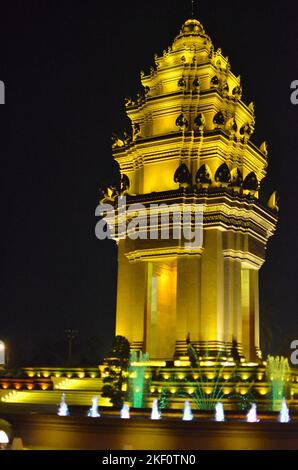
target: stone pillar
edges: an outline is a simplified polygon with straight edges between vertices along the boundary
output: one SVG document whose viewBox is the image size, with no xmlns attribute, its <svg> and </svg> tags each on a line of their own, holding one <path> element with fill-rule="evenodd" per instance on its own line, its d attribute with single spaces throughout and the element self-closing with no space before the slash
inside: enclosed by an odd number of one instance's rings
<svg viewBox="0 0 298 470">
<path fill-rule="evenodd" d="M 131 307 L 131 303 L 133 299 L 130 294 L 130 290 L 129 286 L 132 285 L 132 272 L 131 265 L 126 257 L 124 253 L 125 241 L 121 240 L 118 245 L 118 268 L 117 291 L 117 303 L 116 326 L 116 335 L 120 335 L 125 336 L 131 343 L 132 339 L 132 326 Z"/>
<path fill-rule="evenodd" d="M 249 360 L 250 356 L 251 344 L 251 334 L 250 330 L 251 320 L 250 315 L 251 317 L 250 304 L 250 274 L 249 269 L 242 268 L 241 275 L 241 289 L 242 311 L 242 338 L 243 352 L 246 359 Z"/>
<path fill-rule="evenodd" d="M 146 331 L 145 348 L 151 359 L 170 359 L 174 356 L 176 339 L 176 302 L 177 280 L 177 270 L 176 261 L 167 263 L 159 262 L 148 263 L 147 297 L 146 318 Z"/>
<path fill-rule="evenodd" d="M 229 257 L 225 257 L 224 262 L 224 339 L 226 343 L 231 343 L 234 336 L 234 317 L 236 313 L 235 311 L 234 292 L 235 294 L 234 279 L 234 266 L 235 262 L 233 258 Z"/>
<path fill-rule="evenodd" d="M 234 263 L 234 305 L 233 332 L 233 336 L 237 341 L 239 345 L 242 344 L 243 333 L 242 332 L 242 318 L 241 295 L 241 263 L 239 260 L 235 260 Z"/>
<path fill-rule="evenodd" d="M 259 303 L 258 280 L 258 271 L 255 269 L 250 269 L 242 268 L 242 284 L 241 288 L 242 294 L 242 317 L 243 337 L 242 341 L 244 354 L 247 360 L 251 361 L 255 361 L 257 356 L 257 352 L 260 346 L 259 333 Z"/>
<path fill-rule="evenodd" d="M 121 335 L 126 337 L 132 345 L 138 346 L 142 347 L 143 343 L 144 329 L 144 321 L 146 297 L 146 263 L 142 262 L 130 262 L 125 255 L 125 241 L 121 240 L 118 247 L 118 272 L 117 295 L 116 335 Z"/>
<path fill-rule="evenodd" d="M 176 324 L 177 338 L 178 342 L 184 344 L 189 333 L 192 342 L 197 342 L 200 338 L 200 309 L 201 287 L 201 261 L 200 256 L 180 256 L 177 260 L 177 326 Z"/>
<path fill-rule="evenodd" d="M 201 269 L 201 317 L 200 332 L 202 341 L 220 342 L 224 342 L 224 260 L 222 248 L 222 232 L 215 229 L 211 229 L 204 232 L 204 250 L 202 254 Z"/>
<path fill-rule="evenodd" d="M 252 331 L 252 347 L 251 354 L 253 358 L 260 350 L 260 336 L 259 313 L 259 271 L 255 269 L 256 270 L 250 270 L 250 297 L 252 317 L 252 323 L 251 327 Z"/>
</svg>

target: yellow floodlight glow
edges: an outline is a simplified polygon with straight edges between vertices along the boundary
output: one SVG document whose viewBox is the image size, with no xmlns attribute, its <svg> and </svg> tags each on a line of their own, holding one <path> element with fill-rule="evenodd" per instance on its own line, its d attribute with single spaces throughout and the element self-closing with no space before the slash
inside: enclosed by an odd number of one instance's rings
<svg viewBox="0 0 298 470">
<path fill-rule="evenodd" d="M 215 378 L 216 374 L 213 372 L 208 372 L 206 375 L 206 376 L 209 380 L 213 380 Z"/>
<path fill-rule="evenodd" d="M 232 374 L 227 372 L 224 372 L 223 375 L 223 379 L 225 380 L 229 380 L 230 379 Z"/>
<path fill-rule="evenodd" d="M 246 381 L 247 380 L 250 378 L 250 374 L 248 373 L 241 373 L 241 376 L 242 380 Z"/>
<path fill-rule="evenodd" d="M 190 361 L 188 360 L 178 360 L 174 361 L 174 366 L 177 367 L 189 367 L 190 365 Z"/>
<path fill-rule="evenodd" d="M 222 366 L 227 367 L 235 366 L 235 362 L 230 361 L 226 361 L 222 363 Z"/>
<path fill-rule="evenodd" d="M 264 396 L 268 394 L 269 393 L 269 389 L 264 387 L 263 387 L 258 390 L 260 394 L 260 395 Z"/>
<path fill-rule="evenodd" d="M 166 365 L 166 361 L 152 360 L 153 361 L 141 362 L 132 362 L 131 365 L 133 367 L 151 367 L 149 366 L 156 367 L 165 367 Z"/>
</svg>

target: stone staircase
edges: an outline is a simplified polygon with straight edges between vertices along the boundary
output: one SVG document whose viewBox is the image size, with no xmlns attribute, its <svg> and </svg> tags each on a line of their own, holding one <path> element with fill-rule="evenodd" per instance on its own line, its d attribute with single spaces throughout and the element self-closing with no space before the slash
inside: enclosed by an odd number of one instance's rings
<svg viewBox="0 0 298 470">
<path fill-rule="evenodd" d="M 104 382 L 100 378 L 64 379 L 52 377 L 53 385 L 53 390 L 18 390 L 0 390 L 0 400 L 2 404 L 21 404 L 44 405 L 59 405 L 61 399 L 62 393 L 65 393 L 67 404 L 71 406 L 92 406 L 92 399 L 96 394 L 98 397 L 98 402 L 99 406 L 111 406 L 109 399 L 101 397 L 101 390 Z"/>
</svg>

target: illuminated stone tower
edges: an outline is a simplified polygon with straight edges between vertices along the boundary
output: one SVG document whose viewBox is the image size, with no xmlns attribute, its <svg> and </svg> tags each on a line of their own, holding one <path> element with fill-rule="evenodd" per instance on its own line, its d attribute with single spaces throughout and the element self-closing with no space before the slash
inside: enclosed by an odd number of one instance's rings
<svg viewBox="0 0 298 470">
<path fill-rule="evenodd" d="M 254 361 L 260 353 L 259 324 L 259 270 L 264 262 L 267 242 L 274 232 L 277 218 L 276 193 L 272 195 L 266 208 L 259 200 L 259 186 L 267 172 L 267 147 L 265 142 L 259 148 L 251 140 L 255 124 L 253 103 L 246 105 L 242 100 L 241 80 L 232 73 L 229 61 L 220 50 L 215 51 L 211 41 L 199 21 L 192 19 L 185 22 L 170 48 L 160 56 L 155 55 L 155 64 L 148 74 L 140 73 L 144 92 L 138 95 L 136 100 L 126 99 L 127 114 L 132 123 L 132 134 L 121 139 L 113 137 L 113 156 L 120 166 L 122 177 L 122 191 L 127 193 L 128 203 L 157 204 L 201 204 L 203 208 L 204 226 L 203 246 L 192 250 L 179 240 L 136 239 L 124 238 L 118 241 L 118 276 L 116 334 L 126 336 L 134 349 L 142 349 L 149 353 L 151 359 L 170 359 L 185 355 L 188 339 L 198 351 L 207 350 L 211 356 L 231 347 L 232 341 L 236 340 L 240 351 L 248 361 Z M 114 199 L 109 189 L 102 200 Z"/>
</svg>

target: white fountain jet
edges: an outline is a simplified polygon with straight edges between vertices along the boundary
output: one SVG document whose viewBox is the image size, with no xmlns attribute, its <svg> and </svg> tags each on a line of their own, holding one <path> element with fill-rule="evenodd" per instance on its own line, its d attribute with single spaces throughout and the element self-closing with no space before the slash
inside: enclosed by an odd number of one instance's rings
<svg viewBox="0 0 298 470">
<path fill-rule="evenodd" d="M 120 412 L 120 415 L 121 419 L 130 419 L 130 409 L 128 405 L 127 404 L 123 404 L 123 406 Z"/>
<path fill-rule="evenodd" d="M 287 399 L 283 398 L 280 412 L 279 417 L 279 422 L 282 423 L 288 423 L 290 422 L 290 418 L 289 409 L 287 405 L 286 400 Z"/>
<path fill-rule="evenodd" d="M 252 404 L 251 408 L 247 415 L 247 422 L 251 423 L 255 423 L 260 421 L 257 416 L 257 408 L 256 404 Z"/>
<path fill-rule="evenodd" d="M 193 420 L 193 415 L 191 407 L 189 401 L 185 401 L 184 404 L 183 420 L 184 421 L 189 421 Z"/>
<path fill-rule="evenodd" d="M 60 416 L 68 416 L 70 414 L 66 402 L 65 398 L 65 394 L 63 393 L 62 395 L 60 404 L 58 410 L 57 414 Z"/>
<path fill-rule="evenodd" d="M 96 396 L 95 395 L 92 399 L 92 406 L 89 410 L 87 414 L 88 418 L 89 417 L 95 418 L 100 417 L 100 413 L 98 411 L 98 397 Z"/>
<path fill-rule="evenodd" d="M 159 400 L 155 399 L 152 404 L 152 408 L 151 417 L 152 420 L 156 420 L 161 419 L 161 414 L 158 408 L 158 401 Z"/>
<path fill-rule="evenodd" d="M 221 402 L 217 402 L 215 408 L 215 421 L 218 422 L 223 422 L 225 421 L 224 408 L 222 403 Z"/>
</svg>

